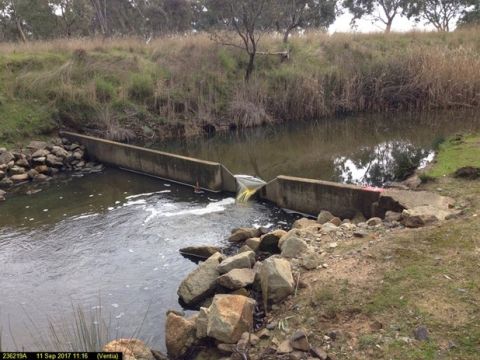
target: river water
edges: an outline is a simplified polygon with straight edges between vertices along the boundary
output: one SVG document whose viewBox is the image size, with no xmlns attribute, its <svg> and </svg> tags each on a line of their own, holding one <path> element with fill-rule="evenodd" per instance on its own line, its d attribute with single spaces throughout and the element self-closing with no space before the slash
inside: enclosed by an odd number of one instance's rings
<svg viewBox="0 0 480 360">
<path fill-rule="evenodd" d="M 98 314 L 109 323 L 110 337 L 138 336 L 156 348 L 163 349 L 165 310 L 180 309 L 176 293 L 179 283 L 196 265 L 178 254 L 178 248 L 190 245 L 213 244 L 224 245 L 231 228 L 250 225 L 284 227 L 293 222 L 293 217 L 268 204 L 254 202 L 239 206 L 226 194 L 195 194 L 192 189 L 135 174 L 108 168 L 104 173 L 78 177 L 64 177 L 42 186 L 39 193 L 23 187 L 5 202 L 0 204 L 0 325 L 3 349 L 12 350 L 58 350 L 49 345 L 49 324 L 58 329 L 72 325 L 73 307 L 80 306 L 85 312 Z M 234 173 L 248 173 L 268 180 L 279 174 L 292 175 L 350 182 L 377 184 L 395 178 L 403 164 L 422 163 L 430 156 L 434 144 L 439 139 L 458 132 L 480 130 L 480 120 L 474 116 L 456 113 L 440 116 L 418 116 L 360 117 L 286 126 L 272 127 L 160 145 L 163 149 L 223 163 Z"/>
</svg>

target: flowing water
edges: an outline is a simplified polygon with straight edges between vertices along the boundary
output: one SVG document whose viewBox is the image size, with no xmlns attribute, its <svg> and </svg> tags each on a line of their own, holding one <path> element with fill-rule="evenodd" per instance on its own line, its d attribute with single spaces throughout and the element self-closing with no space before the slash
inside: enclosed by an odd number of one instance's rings
<svg viewBox="0 0 480 360">
<path fill-rule="evenodd" d="M 43 350 L 50 321 L 59 328 L 72 320 L 72 306 L 81 306 L 86 312 L 101 309 L 102 316 L 108 319 L 114 336 L 138 336 L 149 341 L 153 347 L 163 349 L 165 310 L 180 309 L 176 293 L 179 283 L 196 265 L 178 254 L 178 249 L 187 245 L 213 244 L 224 245 L 230 229 L 240 226 L 287 226 L 293 220 L 291 216 L 267 204 L 256 202 L 240 205 L 235 204 L 234 199 L 224 194 L 195 194 L 192 189 L 118 170 L 108 169 L 102 173 L 79 178 L 66 177 L 42 186 L 38 194 L 24 187 L 0 206 L 0 325 L 3 347 L 8 349 Z M 457 113 L 440 116 L 419 116 L 361 117 L 292 126 L 278 126 L 161 145 L 162 149 L 224 163 L 233 173 L 255 175 L 268 180 L 280 174 L 353 182 L 377 184 L 401 175 L 401 169 L 423 162 L 430 156 L 434 143 L 439 139 L 455 133 L 480 129 L 479 117 Z"/>
</svg>

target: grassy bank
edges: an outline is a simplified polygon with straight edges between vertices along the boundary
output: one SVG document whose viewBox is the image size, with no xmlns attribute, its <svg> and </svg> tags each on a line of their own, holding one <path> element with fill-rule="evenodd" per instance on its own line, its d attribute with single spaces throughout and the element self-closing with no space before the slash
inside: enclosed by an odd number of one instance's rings
<svg viewBox="0 0 480 360">
<path fill-rule="evenodd" d="M 442 175 L 422 186 L 426 190 L 437 192 L 455 198 L 457 207 L 465 211 L 462 217 L 419 229 L 384 230 L 363 239 L 354 239 L 343 243 L 324 259 L 329 268 L 308 272 L 301 276 L 306 285 L 290 303 L 284 305 L 274 313 L 275 319 L 288 323 L 289 329 L 305 328 L 310 340 L 316 346 L 323 346 L 334 359 L 477 359 L 480 352 L 480 316 L 478 300 L 480 296 L 480 276 L 478 269 L 480 258 L 480 224 L 478 218 L 480 211 L 480 181 L 457 179 L 449 175 L 459 167 L 476 165 L 472 161 L 463 160 L 450 171 L 451 162 L 448 155 L 453 151 L 461 159 L 466 159 L 472 151 L 472 146 L 479 147 L 480 136 L 467 136 L 460 144 L 458 140 L 446 141 L 440 149 L 439 156 L 431 171 Z M 419 326 L 428 330 L 428 339 L 423 341 L 415 339 L 414 332 Z M 284 336 L 278 328 L 274 335 L 280 339 Z M 447 176 L 443 176 L 444 169 L 448 169 Z"/>
<path fill-rule="evenodd" d="M 157 39 L 148 44 L 138 39 L 96 40 L 63 40 L 23 44 L 0 44 L 0 144 L 11 144 L 28 137 L 37 137 L 60 127 L 86 131 L 113 139 L 128 140 L 137 136 L 148 138 L 198 134 L 207 124 L 220 128 L 253 126 L 274 121 L 294 121 L 314 119 L 339 113 L 373 112 L 395 110 L 423 110 L 462 107 L 476 107 L 480 105 L 480 29 L 473 29 L 452 33 L 428 33 L 352 35 L 340 34 L 329 36 L 318 32 L 291 39 L 291 60 L 284 62 L 276 56 L 259 54 L 254 78 L 247 84 L 243 80 L 246 58 L 240 49 L 223 47 L 211 41 L 206 34 Z M 266 34 L 261 43 L 261 51 L 277 51 L 283 48 L 281 38 Z"/>
</svg>

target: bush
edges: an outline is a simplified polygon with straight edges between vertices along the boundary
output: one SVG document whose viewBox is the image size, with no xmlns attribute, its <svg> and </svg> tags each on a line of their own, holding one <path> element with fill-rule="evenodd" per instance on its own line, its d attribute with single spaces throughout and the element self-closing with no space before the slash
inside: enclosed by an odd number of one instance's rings
<svg viewBox="0 0 480 360">
<path fill-rule="evenodd" d="M 148 75 L 141 74 L 137 74 L 132 77 L 130 85 L 128 89 L 128 96 L 133 100 L 141 102 L 144 102 L 152 97 L 154 93 L 154 86 L 152 78 Z"/>
<path fill-rule="evenodd" d="M 109 102 L 114 98 L 115 93 L 115 89 L 113 85 L 107 81 L 103 79 L 97 79 L 95 82 L 96 95 L 96 99 L 100 102 L 104 103 Z"/>
</svg>

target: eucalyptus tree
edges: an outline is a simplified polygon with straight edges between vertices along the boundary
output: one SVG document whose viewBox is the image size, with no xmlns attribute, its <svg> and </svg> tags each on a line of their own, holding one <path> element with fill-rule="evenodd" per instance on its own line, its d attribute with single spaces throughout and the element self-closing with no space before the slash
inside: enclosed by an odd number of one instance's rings
<svg viewBox="0 0 480 360">
<path fill-rule="evenodd" d="M 472 5 L 472 1 L 479 1 L 477 0 L 418 0 L 409 4 L 409 9 L 408 16 L 415 19 L 416 21 L 420 21 L 424 20 L 435 27 L 439 31 L 443 31 L 447 32 L 450 31 L 460 16 Z"/>
<path fill-rule="evenodd" d="M 408 0 L 345 0 L 343 4 L 346 8 L 350 10 L 354 16 L 352 21 L 354 22 L 359 19 L 366 16 L 370 16 L 376 21 L 382 22 L 385 26 L 385 32 L 389 33 L 391 30 L 393 22 L 396 17 L 405 13 L 408 6 Z"/>
<path fill-rule="evenodd" d="M 271 27 L 270 18 L 267 13 L 271 8 L 273 0 L 211 0 L 205 2 L 205 12 L 211 12 L 216 19 L 216 21 L 210 31 L 214 40 L 224 45 L 236 47 L 245 51 L 249 58 L 245 71 L 245 80 L 248 81 L 253 72 L 259 44 L 263 32 Z M 231 35 L 234 34 L 235 38 Z"/>
<path fill-rule="evenodd" d="M 458 23 L 458 26 L 462 28 L 472 26 L 480 26 L 480 2 L 477 2 L 474 6 L 469 9 L 464 10 L 464 11 L 461 16 Z"/>
<path fill-rule="evenodd" d="M 310 27 L 326 29 L 334 22 L 337 14 L 337 0 L 279 0 L 272 3 L 271 15 L 274 19 L 274 23 L 277 31 L 283 33 L 283 41 L 287 44 L 291 32 L 298 28 L 310 28 Z"/>
</svg>

